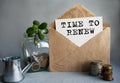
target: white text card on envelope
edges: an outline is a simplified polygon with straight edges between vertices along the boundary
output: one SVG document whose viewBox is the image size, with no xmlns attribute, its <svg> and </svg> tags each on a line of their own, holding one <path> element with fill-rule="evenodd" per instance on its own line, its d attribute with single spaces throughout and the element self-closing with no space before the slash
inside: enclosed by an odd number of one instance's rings
<svg viewBox="0 0 120 83">
<path fill-rule="evenodd" d="M 80 47 L 81 46 L 84 44 L 99 33 L 103 30 L 103 18 L 99 16 L 100 17 L 88 17 L 78 18 L 62 19 L 57 19 L 55 20 L 56 28 L 57 31 L 71 41 L 76 45 Z"/>
</svg>

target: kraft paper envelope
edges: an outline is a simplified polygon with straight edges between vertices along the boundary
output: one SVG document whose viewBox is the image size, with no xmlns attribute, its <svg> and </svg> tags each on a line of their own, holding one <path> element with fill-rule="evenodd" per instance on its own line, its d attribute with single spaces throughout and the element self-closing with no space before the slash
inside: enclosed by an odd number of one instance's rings
<svg viewBox="0 0 120 83">
<path fill-rule="evenodd" d="M 109 64 L 110 62 L 110 28 L 108 23 L 103 22 L 103 26 L 104 28 L 102 32 L 101 32 L 97 35 L 91 39 L 86 43 L 80 47 L 77 46 L 61 34 L 55 30 L 55 23 L 53 22 L 50 26 L 50 38 L 49 42 L 50 46 L 50 71 L 59 72 L 72 72 L 77 71 L 75 72 L 82 71 L 88 71 L 89 67 L 89 65 L 90 61 L 97 60 L 102 60 L 103 62 L 103 64 Z M 83 6 L 79 4 L 78 4 L 75 6 L 58 18 L 58 19 L 67 18 L 76 18 L 85 17 L 96 16 L 88 10 L 88 9 Z"/>
</svg>

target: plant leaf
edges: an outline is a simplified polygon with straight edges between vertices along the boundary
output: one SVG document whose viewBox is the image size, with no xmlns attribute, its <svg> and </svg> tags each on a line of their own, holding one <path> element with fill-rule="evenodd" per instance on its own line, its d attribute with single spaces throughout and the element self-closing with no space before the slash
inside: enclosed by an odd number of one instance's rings
<svg viewBox="0 0 120 83">
<path fill-rule="evenodd" d="M 26 32 L 28 36 L 28 37 L 32 37 L 34 33 L 34 29 L 30 27 L 26 30 Z"/>
<path fill-rule="evenodd" d="M 39 26 L 40 25 L 39 21 L 35 20 L 33 21 L 33 25 L 38 25 Z"/>
<path fill-rule="evenodd" d="M 38 25 L 33 25 L 32 27 L 34 30 L 34 32 L 38 30 Z"/>
<path fill-rule="evenodd" d="M 44 22 L 39 25 L 39 29 L 43 29 L 47 28 L 47 24 L 48 23 Z"/>
<path fill-rule="evenodd" d="M 47 28 L 43 29 L 42 32 L 43 34 L 47 34 L 49 32 Z"/>
<path fill-rule="evenodd" d="M 38 36 L 40 40 L 44 40 L 44 33 L 43 35 L 39 29 L 38 34 Z"/>
</svg>

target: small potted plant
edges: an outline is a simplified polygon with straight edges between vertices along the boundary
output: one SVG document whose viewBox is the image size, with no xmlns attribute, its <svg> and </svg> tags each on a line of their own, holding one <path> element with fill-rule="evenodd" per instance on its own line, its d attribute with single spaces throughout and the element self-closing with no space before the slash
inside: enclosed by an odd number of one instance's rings
<svg viewBox="0 0 120 83">
<path fill-rule="evenodd" d="M 27 27 L 26 34 L 27 32 L 27 37 L 34 37 L 34 44 L 37 45 L 38 43 L 39 38 L 40 40 L 44 40 L 45 36 L 46 35 L 43 35 L 48 33 L 47 24 L 48 23 L 44 22 L 40 24 L 39 21 L 35 20 L 33 22 L 33 26 L 28 28 Z"/>
<path fill-rule="evenodd" d="M 32 72 L 41 71 L 41 68 L 46 69 L 47 69 L 48 65 L 49 51 L 49 45 L 47 41 L 46 42 L 45 37 L 48 32 L 47 24 L 46 22 L 40 23 L 39 21 L 35 20 L 33 21 L 33 25 L 30 27 L 26 29 L 26 36 L 25 34 L 24 40 L 22 46 L 23 51 L 23 55 L 25 62 L 28 62 L 29 61 L 29 57 L 33 55 L 37 57 L 38 57 L 38 58 L 40 62 L 40 65 L 39 63 L 35 63 L 31 68 L 30 71 Z M 41 59 L 41 57 L 42 55 L 43 59 Z M 45 66 L 42 66 L 43 65 Z"/>
</svg>

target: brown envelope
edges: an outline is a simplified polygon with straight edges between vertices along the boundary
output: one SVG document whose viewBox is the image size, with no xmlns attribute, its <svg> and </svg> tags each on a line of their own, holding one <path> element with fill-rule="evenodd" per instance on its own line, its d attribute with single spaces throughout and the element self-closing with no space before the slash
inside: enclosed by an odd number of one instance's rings
<svg viewBox="0 0 120 83">
<path fill-rule="evenodd" d="M 50 38 L 49 42 L 50 46 L 50 71 L 68 72 L 70 71 L 74 72 L 75 71 L 88 71 L 89 67 L 89 62 L 95 60 L 102 60 L 104 64 L 109 64 L 110 62 L 110 29 L 109 24 L 108 24 L 104 22 L 103 24 L 104 28 L 105 29 L 93 38 L 91 39 L 86 43 L 80 47 L 77 46 L 65 37 L 55 30 L 55 26 L 54 21 L 50 26 Z M 96 16 L 87 9 L 83 6 L 79 4 L 78 4 L 72 8 L 57 19 L 66 18 L 76 18 L 83 17 Z"/>
</svg>

